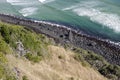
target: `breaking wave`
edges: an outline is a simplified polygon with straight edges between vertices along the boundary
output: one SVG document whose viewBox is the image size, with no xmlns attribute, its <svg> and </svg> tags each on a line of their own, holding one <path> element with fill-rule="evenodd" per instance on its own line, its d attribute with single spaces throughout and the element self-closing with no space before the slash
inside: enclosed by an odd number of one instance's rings
<svg viewBox="0 0 120 80">
<path fill-rule="evenodd" d="M 39 0 L 40 3 L 47 3 L 55 1 L 56 0 Z"/>
<path fill-rule="evenodd" d="M 89 17 L 91 21 L 96 22 L 105 26 L 110 27 L 108 28 L 112 29 L 117 32 L 120 32 L 120 17 L 118 15 L 114 14 L 105 13 L 95 9 L 90 8 L 92 9 L 88 9 L 83 7 L 84 8 L 79 8 L 72 10 L 80 16 L 85 16 Z"/>
<path fill-rule="evenodd" d="M 82 2 L 76 6 L 69 7 L 62 10 L 71 10 L 75 13 L 80 16 L 88 16 L 86 17 L 90 18 L 91 21 L 96 22 L 103 25 L 104 26 L 108 27 L 108 28 L 113 30 L 118 33 L 120 33 L 120 16 L 117 15 L 117 14 L 106 12 L 102 12 L 101 9 L 98 8 L 98 7 L 100 4 L 100 2 L 96 1 L 98 2 L 93 1 L 95 2 L 86 2 L 84 1 Z"/>
<path fill-rule="evenodd" d="M 5 0 L 12 5 L 33 5 L 31 4 L 35 3 L 35 1 L 33 2 L 28 1 L 24 0 Z"/>
<path fill-rule="evenodd" d="M 28 16 L 32 15 L 36 13 L 37 9 L 36 7 L 27 7 L 29 8 L 24 8 L 19 11 L 22 15 L 26 17 L 27 16 Z"/>
<path fill-rule="evenodd" d="M 20 0 L 6 0 L 7 2 L 13 5 L 15 5 L 21 2 Z"/>
</svg>

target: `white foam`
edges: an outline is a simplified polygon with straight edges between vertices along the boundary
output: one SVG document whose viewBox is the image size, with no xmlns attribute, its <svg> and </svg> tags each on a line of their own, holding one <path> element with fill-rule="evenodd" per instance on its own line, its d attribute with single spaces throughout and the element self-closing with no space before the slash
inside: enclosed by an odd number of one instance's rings
<svg viewBox="0 0 120 80">
<path fill-rule="evenodd" d="M 21 5 L 25 3 L 20 0 L 5 0 L 12 5 Z"/>
<path fill-rule="evenodd" d="M 20 0 L 6 0 L 7 2 L 12 3 L 20 2 Z"/>
<path fill-rule="evenodd" d="M 42 3 L 46 1 L 47 0 L 38 0 Z"/>
<path fill-rule="evenodd" d="M 5 0 L 12 5 L 29 5 L 30 3 L 30 5 L 34 3 L 35 2 L 32 2 L 24 0 Z"/>
<path fill-rule="evenodd" d="M 95 8 L 97 4 L 97 2 L 95 5 L 89 2 L 89 5 L 88 2 L 84 2 L 86 3 L 83 3 L 76 8 L 71 10 L 74 12 L 78 15 L 81 16 L 85 16 L 89 17 L 91 21 L 96 22 L 103 25 L 104 26 L 106 26 L 111 29 L 115 31 L 116 32 L 120 33 L 120 16 L 119 16 L 116 14 L 111 13 L 103 12 L 96 8 Z"/>
<path fill-rule="evenodd" d="M 77 7 L 77 5 L 73 6 L 72 6 L 62 9 L 64 11 L 73 9 Z"/>
<path fill-rule="evenodd" d="M 39 0 L 39 2 L 45 4 L 45 3 L 49 3 L 54 1 L 56 0 Z"/>
<path fill-rule="evenodd" d="M 19 11 L 23 16 L 28 16 L 32 15 L 36 13 L 37 9 L 36 7 L 27 7 L 29 8 L 24 8 Z"/>
<path fill-rule="evenodd" d="M 6 0 L 7 2 L 13 5 L 17 4 L 15 3 L 20 3 L 20 0 Z"/>
<path fill-rule="evenodd" d="M 84 7 L 94 7 L 94 6 L 99 4 L 95 4 L 99 2 L 96 1 L 94 1 L 86 2 L 88 1 L 84 2 L 86 1 L 81 1 L 81 2 L 76 4 L 69 7 L 68 7 L 61 9 L 65 11 L 66 10 L 71 10 L 79 7 L 82 6 L 87 5 Z M 94 5 L 92 5 L 93 3 Z"/>
</svg>

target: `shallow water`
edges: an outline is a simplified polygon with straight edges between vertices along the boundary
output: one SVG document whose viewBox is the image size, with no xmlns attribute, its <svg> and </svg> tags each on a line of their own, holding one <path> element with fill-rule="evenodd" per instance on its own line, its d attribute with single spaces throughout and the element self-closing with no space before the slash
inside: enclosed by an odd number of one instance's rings
<svg viewBox="0 0 120 80">
<path fill-rule="evenodd" d="M 82 30 L 91 35 L 92 35 L 106 39 L 109 39 L 115 41 L 120 41 L 120 4 L 120 0 L 34 0 L 34 3 L 33 0 L 0 0 L 0 12 L 3 13 L 11 14 L 33 18 L 43 20 L 53 21 L 55 22 L 67 24 L 71 25 L 72 27 L 76 27 Z"/>
</svg>

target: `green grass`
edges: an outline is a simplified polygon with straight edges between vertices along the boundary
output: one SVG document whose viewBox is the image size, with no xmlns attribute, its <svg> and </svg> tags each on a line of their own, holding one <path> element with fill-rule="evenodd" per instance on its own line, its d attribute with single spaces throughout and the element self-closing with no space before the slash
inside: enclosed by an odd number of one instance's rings
<svg viewBox="0 0 120 80">
<path fill-rule="evenodd" d="M 0 48 L 2 51 L 6 51 L 5 49 L 10 46 L 11 47 L 15 50 L 16 50 L 17 46 L 16 42 L 21 41 L 23 43 L 25 50 L 31 51 L 29 52 L 33 54 L 32 56 L 37 54 L 40 58 L 42 54 L 42 57 L 49 55 L 47 49 L 47 47 L 50 43 L 51 45 L 51 40 L 45 36 L 41 34 L 37 34 L 33 31 L 29 29 L 26 29 L 22 26 L 14 25 L 1 22 L 0 23 L 0 33 L 2 38 L 1 43 L 3 46 L 0 46 Z M 6 53 L 10 52 L 9 48 L 8 51 Z M 36 57 L 37 59 L 39 58 L 37 57 Z M 29 60 L 31 60 L 30 58 Z"/>
<path fill-rule="evenodd" d="M 5 53 L 3 54 L 12 53 L 12 51 L 9 46 L 4 40 L 2 36 L 0 34 L 0 52 L 1 52 Z"/>
<path fill-rule="evenodd" d="M 22 79 L 23 80 L 28 80 L 27 76 L 23 76 Z"/>
<path fill-rule="evenodd" d="M 16 80 L 15 75 L 14 77 L 14 73 L 12 73 L 7 65 L 6 53 L 7 54 L 13 54 L 11 53 L 16 54 L 18 54 L 16 50 L 17 50 L 17 46 L 16 42 L 21 41 L 23 43 L 24 47 L 24 49 L 29 51 L 31 53 L 26 53 L 26 55 L 21 57 L 24 57 L 32 62 L 36 62 L 35 63 L 40 61 L 49 54 L 47 50 L 48 50 L 47 47 L 50 43 L 51 45 L 51 40 L 45 36 L 41 34 L 37 34 L 33 31 L 29 29 L 26 29 L 22 26 L 14 25 L 1 22 L 0 23 L 0 79 L 7 80 Z M 25 77 L 23 77 L 23 80 L 29 80 Z"/>
<path fill-rule="evenodd" d="M 33 54 L 27 53 L 25 56 L 27 59 L 31 61 L 36 63 L 42 60 L 42 56 L 35 55 Z"/>
<path fill-rule="evenodd" d="M 9 72 L 9 67 L 8 69 L 6 62 L 7 64 L 7 59 L 4 53 L 0 52 L 0 79 L 5 80 L 16 80 L 15 76 L 13 74 L 10 70 Z"/>
<path fill-rule="evenodd" d="M 2 63 L 6 63 L 7 61 L 6 57 L 4 56 L 6 55 L 1 52 L 0 53 L 0 62 Z"/>
</svg>

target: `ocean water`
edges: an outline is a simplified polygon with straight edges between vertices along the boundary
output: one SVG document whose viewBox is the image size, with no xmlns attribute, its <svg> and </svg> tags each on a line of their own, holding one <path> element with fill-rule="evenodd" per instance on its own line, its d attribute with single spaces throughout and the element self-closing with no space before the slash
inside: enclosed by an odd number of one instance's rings
<svg viewBox="0 0 120 80">
<path fill-rule="evenodd" d="M 58 23 L 61 24 L 67 25 L 81 30 L 85 32 L 87 34 L 105 39 L 108 39 L 116 42 L 120 42 L 120 0 L 0 0 L 0 13 L 3 13 L 17 15 L 41 20 L 45 20 Z"/>
</svg>

